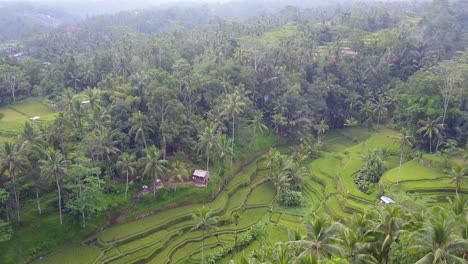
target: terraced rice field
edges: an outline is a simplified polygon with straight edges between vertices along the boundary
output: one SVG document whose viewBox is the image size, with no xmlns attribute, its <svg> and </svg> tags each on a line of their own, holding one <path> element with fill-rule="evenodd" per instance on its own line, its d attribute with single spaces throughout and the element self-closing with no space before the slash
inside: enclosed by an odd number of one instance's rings
<svg viewBox="0 0 468 264">
<path fill-rule="evenodd" d="M 312 161 L 308 166 L 312 176 L 305 179 L 303 193 L 306 200 L 305 213 L 296 213 L 283 210 L 273 202 L 276 194 L 272 183 L 264 181 L 268 172 L 257 164 L 259 159 L 253 160 L 238 173 L 211 203 L 187 205 L 170 209 L 162 210 L 152 215 L 139 219 L 125 219 L 129 222 L 106 228 L 85 246 L 77 247 L 78 252 L 89 252 L 87 258 L 77 259 L 69 258 L 70 263 L 200 263 L 202 238 L 205 238 L 205 256 L 234 240 L 235 233 L 241 234 L 259 222 L 268 223 L 266 229 L 267 239 L 272 243 L 287 240 L 291 232 L 307 233 L 303 222 L 307 222 L 310 212 L 324 212 L 338 219 L 348 217 L 354 213 L 364 211 L 370 206 L 378 203 L 378 198 L 360 192 L 354 183 L 352 177 L 361 168 L 360 152 L 378 147 L 387 149 L 390 155 L 386 160 L 387 171 L 381 182 L 394 185 L 398 168 L 398 147 L 395 141 L 396 131 L 382 128 L 378 133 L 371 133 L 362 127 L 331 132 L 324 141 L 326 148 L 321 157 Z M 427 192 L 438 203 L 444 202 L 445 192 L 453 192 L 454 188 L 447 178 L 441 177 L 441 172 L 436 168 L 429 168 L 417 161 L 409 161 L 402 166 L 401 185 L 408 191 Z M 209 207 L 220 219 L 217 229 L 210 234 L 190 230 L 195 224 L 191 216 L 203 205 Z M 60 250 L 45 259 L 40 263 L 52 263 L 64 253 Z M 242 251 L 248 253 L 260 246 L 260 241 L 255 241 Z M 234 212 L 240 213 L 241 217 L 237 226 L 232 223 L 231 218 Z M 230 259 L 239 260 L 241 253 L 223 258 L 221 263 L 229 263 Z"/>
<path fill-rule="evenodd" d="M 31 117 L 39 116 L 40 119 L 33 121 L 39 123 L 50 120 L 54 120 L 56 111 L 45 102 L 36 100 L 29 101 L 23 102 L 7 107 L 0 108 L 0 113 L 4 113 L 4 117 L 0 121 L 0 141 L 4 140 L 7 138 L 17 135 L 18 132 L 21 131 L 26 121 L 30 121 Z"/>
</svg>

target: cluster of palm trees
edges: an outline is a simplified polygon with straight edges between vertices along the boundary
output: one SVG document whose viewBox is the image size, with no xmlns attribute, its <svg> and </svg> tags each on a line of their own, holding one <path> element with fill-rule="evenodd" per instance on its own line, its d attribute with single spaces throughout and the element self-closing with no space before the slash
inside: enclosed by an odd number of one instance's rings
<svg viewBox="0 0 468 264">
<path fill-rule="evenodd" d="M 282 191 L 291 189 L 294 190 L 300 190 L 305 178 L 310 175 L 310 171 L 299 162 L 293 158 L 293 156 L 282 154 L 275 148 L 271 148 L 260 160 L 262 164 L 268 171 L 268 180 L 272 182 L 275 187 L 276 191 L 276 197 L 278 198 Z"/>
<path fill-rule="evenodd" d="M 394 100 L 391 96 L 386 93 L 375 93 L 371 91 L 367 91 L 365 98 L 357 93 L 352 93 L 346 100 L 348 105 L 348 109 L 346 115 L 346 124 L 349 126 L 354 126 L 356 121 L 351 115 L 353 111 L 358 110 L 365 119 L 365 121 L 370 125 L 375 118 L 377 121 L 377 127 L 379 126 L 382 119 L 388 114 L 390 109 L 394 106 Z"/>
<path fill-rule="evenodd" d="M 333 257 L 340 257 L 353 264 L 394 263 L 411 258 L 418 264 L 443 263 L 467 263 L 466 256 L 468 245 L 466 230 L 467 219 L 466 212 L 468 204 L 466 198 L 456 196 L 454 210 L 445 210 L 441 208 L 435 208 L 432 212 L 420 213 L 409 213 L 396 206 L 388 206 L 370 210 L 364 214 L 356 214 L 343 222 L 335 222 L 326 215 L 312 215 L 306 223 L 308 234 L 302 237 L 299 233 L 288 242 L 280 242 L 274 245 L 265 244 L 249 256 L 245 256 L 240 263 L 320 263 Z M 413 241 L 407 246 L 405 256 L 399 256 L 391 253 L 395 245 L 406 240 Z"/>
<path fill-rule="evenodd" d="M 0 168 L 2 172 L 7 171 L 11 182 L 11 189 L 14 197 L 17 216 L 17 221 L 20 222 L 20 195 L 18 189 L 18 178 L 23 175 L 32 167 L 27 155 L 27 150 L 25 146 L 9 141 L 3 143 L 3 147 L 0 151 Z M 50 147 L 46 149 L 39 149 L 40 153 L 40 158 L 38 161 L 41 178 L 47 181 L 55 181 L 56 187 L 57 187 L 59 208 L 60 224 L 62 224 L 62 210 L 61 185 L 63 178 L 67 173 L 69 163 L 61 151 Z"/>
</svg>

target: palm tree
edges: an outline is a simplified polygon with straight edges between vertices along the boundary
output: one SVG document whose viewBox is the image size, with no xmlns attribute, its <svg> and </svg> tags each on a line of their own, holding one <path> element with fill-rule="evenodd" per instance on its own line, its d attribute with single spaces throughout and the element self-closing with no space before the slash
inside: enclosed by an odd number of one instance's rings
<svg viewBox="0 0 468 264">
<path fill-rule="evenodd" d="M 155 197 L 156 191 L 156 183 L 157 181 L 167 169 L 169 163 L 165 160 L 161 159 L 161 151 L 154 146 L 152 146 L 147 149 L 147 153 L 146 157 L 142 158 L 142 163 L 144 168 L 143 175 L 143 176 L 147 176 L 152 177 L 154 181 L 153 184 L 154 197 Z"/>
<path fill-rule="evenodd" d="M 416 233 L 416 237 L 413 241 L 414 245 L 412 248 L 417 250 L 425 254 L 416 264 L 448 263 L 454 264 L 457 263 L 463 264 L 467 261 L 457 256 L 459 254 L 468 248 L 468 240 L 462 238 L 456 235 L 457 230 L 456 226 L 457 224 L 453 217 L 449 216 L 441 210 L 434 220 L 427 221 L 424 227 L 421 231 Z"/>
<path fill-rule="evenodd" d="M 209 171 L 209 167 L 210 157 L 212 151 L 218 144 L 219 138 L 219 134 L 215 126 L 211 124 L 208 124 L 205 128 L 203 132 L 203 133 L 198 135 L 198 141 L 195 147 L 197 148 L 198 152 L 204 151 L 207 161 L 206 166 L 206 170 Z"/>
<path fill-rule="evenodd" d="M 73 107 L 75 95 L 73 89 L 69 88 L 65 88 L 62 93 L 58 99 L 58 104 L 61 109 L 68 113 L 70 113 L 73 111 Z"/>
<path fill-rule="evenodd" d="M 232 152 L 231 145 L 232 139 L 231 139 L 224 134 L 219 136 L 218 141 L 216 147 L 216 152 L 220 162 L 224 169 L 224 162 L 227 157 L 234 157 L 234 153 Z"/>
<path fill-rule="evenodd" d="M 317 134 L 318 138 L 318 142 L 321 142 L 321 135 L 325 134 L 329 129 L 329 126 L 325 123 L 326 122 L 322 119 L 320 123 L 316 125 Z"/>
<path fill-rule="evenodd" d="M 401 212 L 400 208 L 396 207 L 388 206 L 374 212 L 373 220 L 372 222 L 374 226 L 373 231 L 376 235 L 378 237 L 378 241 L 383 241 L 379 249 L 379 258 L 380 262 L 384 264 L 389 263 L 389 255 L 392 243 L 397 240 L 399 235 L 402 231 L 404 227 L 405 223 L 401 217 Z"/>
<path fill-rule="evenodd" d="M 235 138 L 235 122 L 236 118 L 244 112 L 244 108 L 246 107 L 246 99 L 239 90 L 236 90 L 235 92 L 231 94 L 227 94 L 225 99 L 223 101 L 224 108 L 223 113 L 226 116 L 232 119 L 232 145 L 231 147 L 234 154 L 234 150 Z M 232 157 L 231 159 L 231 165 L 232 163 Z"/>
<path fill-rule="evenodd" d="M 373 111 L 377 116 L 377 128 L 379 127 L 380 121 L 381 116 L 382 116 L 386 115 L 388 111 L 387 104 L 384 97 L 380 96 L 378 100 L 375 102 L 374 106 Z"/>
<path fill-rule="evenodd" d="M 209 208 L 203 207 L 199 209 L 198 208 L 198 212 L 192 216 L 196 223 L 194 227 L 190 231 L 201 230 L 202 232 L 202 264 L 205 263 L 204 254 L 204 248 L 205 232 L 211 233 L 212 230 L 218 228 L 215 226 L 218 221 L 218 217 L 217 216 L 213 216 L 213 212 L 208 209 Z"/>
<path fill-rule="evenodd" d="M 61 188 L 60 184 L 63 178 L 67 173 L 67 169 L 69 162 L 62 154 L 59 150 L 56 150 L 52 148 L 48 148 L 44 153 L 46 158 L 39 161 L 41 173 L 41 177 L 47 180 L 54 177 L 56 184 L 58 193 L 59 203 L 59 208 L 60 224 L 62 224 L 62 213 L 61 206 L 62 208 L 61 199 Z"/>
<path fill-rule="evenodd" d="M 319 259 L 325 259 L 331 256 L 338 256 L 342 255 L 342 250 L 341 246 L 337 244 L 337 236 L 339 229 L 339 225 L 335 223 L 327 216 L 320 215 L 320 216 L 313 214 L 306 225 L 308 232 L 306 241 L 305 239 L 291 242 L 293 244 L 303 249 L 302 253 L 298 256 L 301 258 L 310 255 L 317 257 Z"/>
<path fill-rule="evenodd" d="M 172 165 L 173 169 L 173 173 L 171 179 L 173 182 L 177 181 L 182 182 L 188 178 L 189 177 L 189 173 L 183 163 L 178 160 Z M 176 191 L 177 184 L 174 184 L 174 191 Z"/>
<path fill-rule="evenodd" d="M 119 160 L 116 165 L 120 170 L 126 174 L 126 182 L 125 195 L 125 199 L 127 199 L 128 192 L 129 186 L 129 176 L 133 176 L 136 175 L 137 171 L 137 167 L 136 158 L 134 154 L 127 153 L 123 153 L 119 158 Z"/>
<path fill-rule="evenodd" d="M 451 170 L 446 172 L 447 175 L 451 177 L 451 179 L 450 183 L 455 183 L 456 196 L 457 194 L 458 196 L 458 191 L 462 185 L 465 177 L 468 176 L 467 170 L 461 166 L 458 165 L 451 168 Z"/>
<path fill-rule="evenodd" d="M 365 239 L 365 237 L 363 237 L 355 230 L 353 226 L 343 227 L 340 233 L 340 244 L 342 245 L 344 252 L 344 257 L 352 263 L 373 264 L 379 263 L 369 252 L 370 244 Z"/>
<path fill-rule="evenodd" d="M 260 133 L 262 133 L 269 128 L 263 123 L 263 112 L 256 110 L 252 119 L 247 122 L 249 123 L 248 127 L 253 130 L 252 131 L 254 135 L 255 136 Z"/>
<path fill-rule="evenodd" d="M 398 173 L 397 183 L 398 185 L 400 181 L 401 169 L 403 157 L 403 154 L 404 148 L 408 146 L 411 147 L 413 146 L 412 142 L 413 138 L 408 132 L 405 128 L 401 132 L 400 136 L 398 138 L 398 143 L 400 147 L 400 159 Z"/>
<path fill-rule="evenodd" d="M 372 126 L 372 122 L 374 115 L 374 111 L 373 111 L 375 107 L 373 103 L 369 100 L 366 100 L 364 104 L 363 104 L 361 108 L 361 112 L 366 118 L 368 129 L 369 130 L 370 130 Z"/>
<path fill-rule="evenodd" d="M 425 120 L 420 120 L 419 123 L 421 124 L 421 128 L 417 130 L 417 133 L 422 134 L 423 134 L 423 137 L 429 137 L 430 149 L 430 153 L 432 153 L 432 142 L 433 136 L 440 138 L 442 137 L 442 132 L 445 126 L 445 124 L 441 123 L 439 123 L 440 118 L 434 119 L 436 120 L 431 120 L 428 118 Z"/>
<path fill-rule="evenodd" d="M 11 178 L 14 196 L 15 198 L 17 213 L 17 219 L 20 223 L 20 201 L 19 194 L 17 190 L 16 182 L 18 174 L 23 173 L 29 166 L 29 161 L 25 155 L 24 156 L 23 150 L 20 146 L 11 141 L 4 142 L 4 147 L 0 153 L 0 168 L 2 172 L 8 169 L 9 177 Z"/>
<path fill-rule="evenodd" d="M 139 111 L 135 113 L 134 112 L 130 120 L 130 122 L 132 125 L 129 131 L 129 135 L 135 135 L 134 140 L 139 143 L 142 142 L 147 150 L 146 134 L 150 132 L 153 132 L 153 130 L 149 125 L 148 117 Z"/>
<path fill-rule="evenodd" d="M 100 98 L 100 90 L 93 88 L 88 87 L 85 91 L 86 97 L 92 110 L 94 110 L 99 106 Z"/>
<path fill-rule="evenodd" d="M 270 169 L 270 175 L 276 162 L 279 158 L 281 154 L 280 153 L 276 148 L 270 148 L 268 152 L 264 155 L 262 157 L 260 160 L 263 165 L 268 168 Z"/>
<path fill-rule="evenodd" d="M 276 192 L 276 197 L 278 198 L 282 190 L 290 185 L 290 183 L 289 183 L 291 179 L 288 174 L 287 171 L 283 170 L 275 170 L 270 174 L 269 179 L 273 184 L 275 186 Z"/>
</svg>

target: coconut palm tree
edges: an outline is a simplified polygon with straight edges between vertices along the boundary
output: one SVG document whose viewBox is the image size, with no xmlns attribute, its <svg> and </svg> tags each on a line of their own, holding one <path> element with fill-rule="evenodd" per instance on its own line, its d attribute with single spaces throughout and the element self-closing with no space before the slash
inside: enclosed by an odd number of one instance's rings
<svg viewBox="0 0 468 264">
<path fill-rule="evenodd" d="M 99 89 L 87 87 L 87 88 L 85 91 L 86 98 L 89 102 L 89 104 L 92 110 L 94 110 L 99 106 L 100 100 L 100 91 Z"/>
<path fill-rule="evenodd" d="M 435 135 L 438 139 L 442 137 L 442 132 L 445 126 L 445 124 L 439 122 L 440 118 L 434 119 L 436 120 L 431 120 L 428 118 L 425 120 L 420 120 L 419 123 L 421 124 L 421 128 L 419 128 L 416 132 L 423 135 L 423 137 L 429 137 L 430 151 L 431 154 L 432 152 L 432 140 Z"/>
<path fill-rule="evenodd" d="M 67 174 L 67 170 L 69 162 L 62 154 L 59 150 L 56 150 L 52 148 L 48 148 L 44 153 L 46 158 L 39 161 L 41 173 L 41 177 L 47 180 L 55 179 L 57 189 L 58 193 L 59 203 L 59 208 L 60 224 L 62 224 L 62 215 L 61 184 L 63 177 Z"/>
<path fill-rule="evenodd" d="M 218 144 L 219 140 L 219 134 L 216 128 L 213 124 L 208 124 L 204 129 L 203 133 L 199 134 L 198 137 L 198 141 L 196 145 L 194 146 L 198 149 L 197 150 L 199 153 L 203 151 L 205 154 L 207 161 L 206 166 L 206 170 L 209 171 L 209 165 L 211 154 L 214 149 Z"/>
<path fill-rule="evenodd" d="M 389 263 L 389 255 L 392 244 L 397 240 L 400 234 L 404 228 L 405 224 L 401 216 L 402 215 L 401 211 L 399 207 L 388 206 L 375 211 L 372 217 L 373 231 L 378 241 L 383 241 L 378 250 L 378 255 L 380 263 L 384 264 Z"/>
<path fill-rule="evenodd" d="M 119 158 L 118 162 L 116 164 L 120 171 L 126 174 L 126 182 L 125 195 L 125 199 L 127 199 L 129 186 L 129 176 L 135 176 L 137 172 L 137 167 L 136 158 L 134 154 L 127 153 L 123 153 Z"/>
<path fill-rule="evenodd" d="M 226 96 L 224 100 L 223 101 L 224 108 L 223 110 L 223 114 L 232 120 L 232 145 L 231 147 L 234 154 L 234 150 L 235 138 L 235 122 L 237 117 L 241 115 L 244 111 L 244 109 L 246 106 L 246 99 L 239 89 L 237 89 L 234 93 L 228 94 Z M 231 159 L 231 165 L 232 163 L 232 157 Z"/>
<path fill-rule="evenodd" d="M 386 115 L 388 111 L 387 104 L 387 103 L 384 97 L 380 96 L 378 100 L 375 103 L 372 111 L 373 111 L 376 116 L 377 114 L 377 129 L 379 126 L 381 117 Z"/>
<path fill-rule="evenodd" d="M 167 170 L 168 166 L 168 161 L 161 159 L 162 152 L 153 145 L 146 150 L 147 155 L 141 159 L 141 163 L 144 169 L 143 172 L 143 176 L 152 177 L 154 181 L 153 182 L 153 193 L 155 198 L 156 190 L 156 183 L 158 179 L 162 177 L 163 173 Z"/>
<path fill-rule="evenodd" d="M 355 230 L 353 226 L 348 227 L 343 227 L 341 231 L 339 236 L 340 244 L 342 245 L 344 253 L 344 257 L 351 263 L 373 264 L 377 264 L 379 262 L 369 253 L 370 249 L 370 243 Z"/>
<path fill-rule="evenodd" d="M 171 166 L 173 167 L 172 171 L 173 173 L 171 179 L 173 182 L 177 181 L 182 182 L 188 178 L 189 177 L 189 173 L 183 163 L 178 160 Z M 177 184 L 174 184 L 174 191 L 176 191 Z"/>
<path fill-rule="evenodd" d="M 446 174 L 450 177 L 451 177 L 450 183 L 455 183 L 455 187 L 456 195 L 458 195 L 458 191 L 462 185 L 464 180 L 468 175 L 468 173 L 466 169 L 461 166 L 457 165 L 459 166 L 453 166 L 450 171 L 447 171 Z"/>
<path fill-rule="evenodd" d="M 218 222 L 218 218 L 217 216 L 213 216 L 213 212 L 208 209 L 209 208 L 203 207 L 199 209 L 197 213 L 192 215 L 192 216 L 196 223 L 194 227 L 190 230 L 192 231 L 201 230 L 202 232 L 202 264 L 206 263 L 205 262 L 204 253 L 204 248 L 205 232 L 208 232 L 210 235 L 212 230 L 217 229 L 216 224 Z"/>
<path fill-rule="evenodd" d="M 317 134 L 318 138 L 318 142 L 321 142 L 321 136 L 326 133 L 329 129 L 329 126 L 325 123 L 326 122 L 322 119 L 319 124 L 316 125 Z"/>
<path fill-rule="evenodd" d="M 467 261 L 456 255 L 458 255 L 468 248 L 468 240 L 462 238 L 457 235 L 457 229 L 456 227 L 457 223 L 453 217 L 447 215 L 443 210 L 439 212 L 436 212 L 437 216 L 433 219 L 426 222 L 423 229 L 416 233 L 415 238 L 413 241 L 414 245 L 412 248 L 420 252 L 425 254 L 416 264 L 448 263 L 453 264 L 459 263 L 463 264 Z"/>
<path fill-rule="evenodd" d="M 135 135 L 134 140 L 134 141 L 139 143 L 142 142 L 147 150 L 147 146 L 146 137 L 149 132 L 153 132 L 153 129 L 150 127 L 149 122 L 147 116 L 139 111 L 134 113 L 130 119 L 130 122 L 132 125 L 129 131 L 129 135 Z"/>
<path fill-rule="evenodd" d="M 17 182 L 17 178 L 21 173 L 25 172 L 30 165 L 28 160 L 23 150 L 20 145 L 15 143 L 11 141 L 6 141 L 3 148 L 0 152 L 0 168 L 2 172 L 7 170 L 12 183 L 13 192 L 16 204 L 17 214 L 17 219 L 20 223 L 20 200 L 19 195 L 16 184 Z"/>
<path fill-rule="evenodd" d="M 254 135 L 254 137 L 258 134 L 263 132 L 268 129 L 266 125 L 263 122 L 263 112 L 256 110 L 252 119 L 247 122 L 249 123 L 248 127 L 253 130 L 252 131 Z"/>
<path fill-rule="evenodd" d="M 225 161 L 227 157 L 234 157 L 234 153 L 232 152 L 231 145 L 232 139 L 231 139 L 224 134 L 219 136 L 215 151 L 219 160 L 220 161 L 222 166 L 224 166 L 224 161 Z M 220 170 L 222 169 L 221 167 Z"/>
<path fill-rule="evenodd" d="M 69 88 L 65 88 L 58 99 L 58 105 L 60 108 L 61 109 L 67 113 L 71 113 L 73 111 L 73 107 L 75 96 L 73 89 Z"/>
<path fill-rule="evenodd" d="M 412 142 L 413 138 L 408 132 L 405 128 L 401 132 L 401 133 L 398 138 L 398 143 L 400 147 L 400 159 L 398 173 L 397 183 L 398 185 L 400 181 L 401 169 L 403 157 L 403 152 L 405 147 L 411 147 L 413 146 Z"/>
<path fill-rule="evenodd" d="M 313 214 L 306 224 L 307 230 L 308 230 L 307 239 L 300 240 L 291 242 L 292 244 L 297 246 L 301 248 L 303 252 L 298 256 L 301 258 L 310 255 L 314 256 L 319 259 L 325 259 L 331 256 L 341 256 L 343 251 L 342 247 L 338 243 L 337 245 L 338 239 L 337 237 L 339 229 L 339 225 L 335 223 L 327 216 Z"/>
</svg>

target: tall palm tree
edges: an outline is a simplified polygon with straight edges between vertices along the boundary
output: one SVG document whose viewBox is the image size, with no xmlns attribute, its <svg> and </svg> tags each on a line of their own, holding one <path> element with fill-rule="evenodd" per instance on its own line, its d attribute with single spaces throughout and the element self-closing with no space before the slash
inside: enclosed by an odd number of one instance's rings
<svg viewBox="0 0 468 264">
<path fill-rule="evenodd" d="M 147 148 L 146 136 L 149 132 L 153 132 L 153 129 L 150 127 L 149 122 L 147 116 L 142 113 L 139 111 L 135 113 L 134 112 L 130 120 L 130 122 L 132 125 L 129 131 L 129 135 L 135 135 L 134 140 L 134 141 L 139 143 L 143 142 L 146 150 Z"/>
<path fill-rule="evenodd" d="M 238 90 L 237 90 L 233 93 L 229 94 L 228 93 L 223 101 L 224 108 L 223 113 L 223 114 L 228 117 L 232 119 L 232 145 L 231 147 L 234 154 L 234 150 L 235 138 L 235 124 L 236 118 L 244 112 L 244 108 L 246 107 L 246 99 L 244 95 Z M 232 157 L 231 159 L 231 165 L 232 163 Z"/>
<path fill-rule="evenodd" d="M 126 182 L 125 195 L 125 199 L 127 199 L 128 192 L 129 186 L 129 176 L 135 176 L 137 172 L 137 167 L 136 158 L 134 154 L 127 153 L 123 153 L 119 158 L 119 161 L 117 162 L 117 166 L 122 172 L 126 174 Z"/>
<path fill-rule="evenodd" d="M 198 141 L 195 146 L 196 147 L 198 152 L 200 153 L 200 152 L 204 151 L 207 161 L 206 166 L 206 170 L 209 171 L 209 164 L 212 150 L 218 145 L 219 138 L 219 134 L 216 128 L 213 124 L 208 124 L 204 129 L 203 133 L 199 134 L 198 137 Z"/>
<path fill-rule="evenodd" d="M 455 184 L 456 195 L 458 195 L 458 191 L 462 185 L 464 180 L 468 175 L 468 173 L 466 169 L 461 166 L 458 165 L 451 168 L 451 170 L 446 172 L 447 175 L 452 178 L 451 179 L 450 182 Z"/>
<path fill-rule="evenodd" d="M 231 145 L 232 139 L 231 139 L 227 136 L 223 134 L 219 136 L 218 141 L 216 147 L 216 153 L 221 164 L 222 165 L 224 166 L 224 161 L 225 161 L 227 157 L 233 157 L 234 155 L 233 151 L 232 153 Z"/>
<path fill-rule="evenodd" d="M 275 187 L 276 191 L 276 197 L 278 198 L 282 190 L 290 185 L 290 183 L 289 183 L 291 179 L 288 174 L 287 171 L 283 170 L 274 170 L 269 176 L 269 180 L 272 182 Z"/>
<path fill-rule="evenodd" d="M 375 211 L 372 220 L 373 226 L 374 224 L 373 232 L 382 243 L 378 251 L 378 255 L 380 262 L 384 264 L 389 263 L 389 255 L 392 244 L 397 240 L 400 234 L 404 228 L 405 223 L 401 216 L 401 211 L 399 207 L 395 207 L 389 206 L 390 207 L 385 207 Z"/>
<path fill-rule="evenodd" d="M 372 126 L 373 116 L 374 118 L 374 109 L 375 107 L 371 100 L 366 100 L 364 104 L 363 104 L 361 108 L 361 112 L 365 117 L 367 122 L 368 130 L 370 130 Z"/>
<path fill-rule="evenodd" d="M 377 129 L 379 126 L 381 117 L 386 115 L 388 111 L 387 104 L 387 103 L 384 97 L 380 96 L 378 100 L 375 102 L 373 110 L 374 114 L 378 115 L 377 116 Z"/>
<path fill-rule="evenodd" d="M 59 203 L 59 208 L 60 224 L 62 224 L 62 211 L 61 188 L 61 182 L 63 178 L 67 173 L 67 170 L 69 162 L 62 154 L 59 150 L 56 150 L 52 148 L 48 148 L 44 153 L 46 158 L 39 161 L 41 173 L 41 177 L 47 180 L 54 178 L 55 180 L 58 193 Z"/>
<path fill-rule="evenodd" d="M 171 179 L 173 182 L 177 181 L 182 182 L 188 178 L 189 177 L 189 173 L 183 163 L 178 160 L 171 166 L 173 167 L 172 171 L 173 173 Z M 177 184 L 174 184 L 174 191 L 176 191 Z"/>
<path fill-rule="evenodd" d="M 435 135 L 438 139 L 442 137 L 442 132 L 446 124 L 440 123 L 440 118 L 434 119 L 436 120 L 431 120 L 428 118 L 425 120 L 420 120 L 419 123 L 421 124 L 421 128 L 419 128 L 416 132 L 423 135 L 423 137 L 429 137 L 430 149 L 430 153 L 432 153 L 432 140 Z"/>
<path fill-rule="evenodd" d="M 263 112 L 258 110 L 256 110 L 252 119 L 247 122 L 249 123 L 248 127 L 253 130 L 252 131 L 254 135 L 255 136 L 260 133 L 262 133 L 269 128 L 263 123 Z"/>
<path fill-rule="evenodd" d="M 329 129 L 329 126 L 327 125 L 323 119 L 322 119 L 319 124 L 316 125 L 317 134 L 318 138 L 318 142 L 321 142 L 321 135 L 325 134 Z"/>
<path fill-rule="evenodd" d="M 65 88 L 61 94 L 58 99 L 58 104 L 60 108 L 64 111 L 68 113 L 70 113 L 73 111 L 73 107 L 75 96 L 73 89 L 69 88 Z"/>
<path fill-rule="evenodd" d="M 204 253 L 204 248 L 205 232 L 208 232 L 210 234 L 212 230 L 216 229 L 216 223 L 218 222 L 218 218 L 217 216 L 213 216 L 213 212 L 208 209 L 209 208 L 203 207 L 199 209 L 198 208 L 198 212 L 192 216 L 196 223 L 194 227 L 190 231 L 201 230 L 202 232 L 202 264 L 206 263 L 205 262 Z"/>
<path fill-rule="evenodd" d="M 379 262 L 369 253 L 370 245 L 368 241 L 366 241 L 364 237 L 360 236 L 359 232 L 355 230 L 353 226 L 348 227 L 343 227 L 340 233 L 339 239 L 344 251 L 344 257 L 352 263 L 372 264 L 376 264 Z"/>
<path fill-rule="evenodd" d="M 99 106 L 100 100 L 100 90 L 95 88 L 91 88 L 89 87 L 85 90 L 85 94 L 90 106 L 92 110 L 94 110 Z"/>
<path fill-rule="evenodd" d="M 152 177 L 154 181 L 153 184 L 154 198 L 156 193 L 156 183 L 158 179 L 162 177 L 163 173 L 167 170 L 168 166 L 168 161 L 161 159 L 161 155 L 162 155 L 161 151 L 154 146 L 152 146 L 147 149 L 147 156 L 142 158 L 142 164 L 144 169 L 143 172 L 143 176 L 147 176 Z"/>
<path fill-rule="evenodd" d="M 407 147 L 411 147 L 413 146 L 412 142 L 413 138 L 408 132 L 405 128 L 401 132 L 401 133 L 398 138 L 398 142 L 400 149 L 400 159 L 398 173 L 397 183 L 398 185 L 400 181 L 401 169 L 403 157 L 403 152 L 406 146 Z"/>
<path fill-rule="evenodd" d="M 300 258 L 306 256 L 311 255 L 316 257 L 319 259 L 325 259 L 331 256 L 338 256 L 342 255 L 342 250 L 341 246 L 337 242 L 337 237 L 339 229 L 339 225 L 335 223 L 327 216 L 313 214 L 306 225 L 308 232 L 307 239 L 300 240 L 291 242 L 293 244 L 303 249 L 302 253 L 299 256 Z"/>
<path fill-rule="evenodd" d="M 421 231 L 416 233 L 416 237 L 413 241 L 414 246 L 412 248 L 425 254 L 416 264 L 448 263 L 453 264 L 459 263 L 462 264 L 466 263 L 465 259 L 456 256 L 468 248 L 468 240 L 462 238 L 456 235 L 457 230 L 456 225 L 457 224 L 453 217 L 449 216 L 441 210 L 434 219 L 427 221 L 424 227 Z"/>
<path fill-rule="evenodd" d="M 17 219 L 20 223 L 20 201 L 19 194 L 17 190 L 16 182 L 18 174 L 23 173 L 30 166 L 29 161 L 24 153 L 23 149 L 17 144 L 11 141 L 6 141 L 3 148 L 0 152 L 0 168 L 2 172 L 6 170 L 8 171 L 12 184 L 13 191 L 16 204 L 17 214 Z"/>
</svg>

